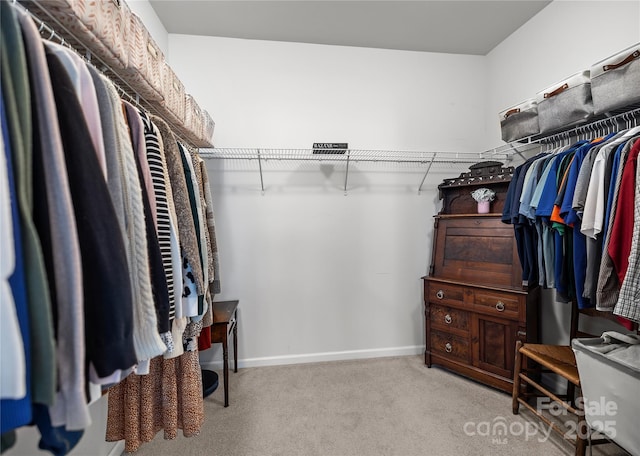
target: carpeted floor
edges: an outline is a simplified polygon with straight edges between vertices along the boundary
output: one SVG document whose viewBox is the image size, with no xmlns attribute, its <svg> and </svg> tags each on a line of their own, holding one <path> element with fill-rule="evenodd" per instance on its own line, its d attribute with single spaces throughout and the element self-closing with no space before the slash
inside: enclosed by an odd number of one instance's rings
<svg viewBox="0 0 640 456">
<path fill-rule="evenodd" d="M 573 448 L 554 434 L 547 438 L 547 430 L 525 410 L 515 417 L 511 412 L 511 396 L 435 367 L 430 369 L 424 367 L 422 355 L 349 361 L 240 369 L 238 373 L 230 372 L 230 407 L 223 408 L 223 391 L 221 374 L 219 388 L 205 400 L 206 421 L 199 436 L 166 441 L 161 431 L 153 441 L 143 445 L 136 455 L 225 456 L 393 456 L 538 455 L 551 456 L 573 454 Z M 615 445 L 607 444 L 594 449 L 593 455 L 625 455 Z"/>
</svg>

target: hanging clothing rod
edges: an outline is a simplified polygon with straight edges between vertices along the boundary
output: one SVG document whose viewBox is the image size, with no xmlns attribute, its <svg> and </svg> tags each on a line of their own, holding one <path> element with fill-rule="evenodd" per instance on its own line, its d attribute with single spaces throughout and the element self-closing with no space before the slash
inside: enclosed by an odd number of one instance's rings
<svg viewBox="0 0 640 456">
<path fill-rule="evenodd" d="M 42 5 L 47 3 L 32 1 L 27 4 L 37 7 L 39 13 L 46 17 L 46 21 L 38 14 L 16 0 L 12 0 L 12 5 L 19 10 L 28 14 L 35 22 L 42 37 L 50 41 L 55 40 L 81 57 L 86 64 L 90 65 L 113 83 L 120 95 L 137 108 L 162 118 L 170 127 L 176 139 L 191 148 L 197 149 L 192 143 L 180 135 L 177 126 L 155 109 L 153 105 L 136 91 L 129 83 L 120 77 L 111 67 L 82 44 L 82 40 L 78 38 L 62 24 Z M 84 54 L 76 47 L 76 43 L 84 48 Z M 65 35 L 61 34 L 57 30 L 64 30 Z M 72 38 L 72 44 L 65 36 Z M 53 23 L 55 26 L 49 25 Z"/>
<path fill-rule="evenodd" d="M 372 150 L 346 149 L 344 153 L 338 154 L 327 153 L 329 154 L 315 153 L 313 149 L 279 149 L 257 148 L 215 148 L 211 149 L 200 149 L 200 155 L 204 158 L 219 159 L 260 160 L 293 161 L 362 162 L 408 164 L 426 165 L 430 163 L 476 163 L 483 160 L 482 154 L 477 153 L 445 152 L 406 151 L 390 150 Z M 505 154 L 501 158 L 505 160 L 509 158 Z"/>
<path fill-rule="evenodd" d="M 199 149 L 201 158 L 257 161 L 260 178 L 260 187 L 263 195 L 265 191 L 264 180 L 264 164 L 271 162 L 316 162 L 343 163 L 345 168 L 344 194 L 347 195 L 349 174 L 352 164 L 365 163 L 400 165 L 409 165 L 419 169 L 426 169 L 418 188 L 418 193 L 420 194 L 427 176 L 434 164 L 467 165 L 475 164 L 483 160 L 482 154 L 474 153 L 377 150 L 344 149 L 344 153 L 314 153 L 314 149 L 273 149 L 251 148 L 215 148 L 211 149 Z M 508 160 L 508 156 L 504 155 L 503 159 Z"/>
</svg>

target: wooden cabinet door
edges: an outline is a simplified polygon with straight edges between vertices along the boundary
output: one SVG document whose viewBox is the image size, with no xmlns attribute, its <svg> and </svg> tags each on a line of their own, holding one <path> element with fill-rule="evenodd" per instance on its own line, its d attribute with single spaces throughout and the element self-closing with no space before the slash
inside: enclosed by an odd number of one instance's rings
<svg viewBox="0 0 640 456">
<path fill-rule="evenodd" d="M 515 353 L 515 346 L 516 336 L 519 322 L 480 314 L 474 314 L 472 320 L 472 327 L 471 331 L 472 339 L 473 365 L 478 368 L 488 371 L 508 379 L 512 379 L 513 375 L 513 368 Z"/>
<path fill-rule="evenodd" d="M 522 274 L 512 227 L 503 223 L 499 216 L 483 216 L 449 217 L 443 216 L 438 219 L 431 268 L 431 276 L 463 283 L 502 288 L 520 289 L 522 282 Z"/>
</svg>

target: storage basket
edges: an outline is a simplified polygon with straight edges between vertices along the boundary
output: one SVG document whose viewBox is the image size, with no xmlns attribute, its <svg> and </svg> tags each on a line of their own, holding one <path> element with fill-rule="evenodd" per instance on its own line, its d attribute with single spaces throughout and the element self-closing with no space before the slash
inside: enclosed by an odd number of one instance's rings
<svg viewBox="0 0 640 456">
<path fill-rule="evenodd" d="M 211 145 L 213 142 L 214 131 L 215 127 L 215 123 L 207 110 L 203 110 L 203 135 L 202 140 Z"/>
<path fill-rule="evenodd" d="M 62 26 L 55 28 L 57 32 L 78 49 L 87 49 L 99 59 L 116 71 L 125 69 L 128 64 L 130 20 L 132 14 L 126 3 L 120 0 L 48 0 L 44 2 L 38 2 L 47 6 L 38 6 L 33 2 L 25 2 L 25 6 L 39 16 L 42 8 L 46 7 L 47 12 Z"/>
<path fill-rule="evenodd" d="M 204 137 L 203 130 L 204 127 L 202 111 L 194 97 L 189 94 L 186 95 L 185 116 L 185 120 L 184 125 L 186 130 L 186 134 L 189 140 L 193 141 L 197 145 L 203 142 L 202 139 Z"/>
<path fill-rule="evenodd" d="M 163 74 L 164 55 L 144 25 L 142 21 L 135 13 L 131 13 L 129 24 L 130 29 L 129 36 L 129 56 L 127 68 L 121 73 L 121 77 L 138 93 L 148 101 L 159 101 L 163 100 L 164 87 Z"/>
<path fill-rule="evenodd" d="M 538 134 L 540 132 L 538 120 L 538 114 L 537 103 L 535 99 L 530 99 L 509 108 L 499 113 L 502 137 L 505 142 L 509 142 L 521 139 L 530 136 Z"/>
<path fill-rule="evenodd" d="M 538 118 L 540 133 L 547 133 L 573 126 L 585 122 L 594 115 L 589 71 L 587 70 L 576 74 L 538 93 L 536 97 L 538 109 Z"/>
<path fill-rule="evenodd" d="M 598 114 L 622 108 L 626 106 L 640 103 L 640 44 L 636 44 L 591 66 L 591 86 L 593 98 L 594 113 Z"/>
<path fill-rule="evenodd" d="M 183 84 L 169 65 L 164 60 L 163 65 L 164 95 L 164 100 L 157 106 L 163 115 L 172 123 L 176 125 L 182 125 L 185 121 L 185 112 L 186 96 L 185 89 Z"/>
<path fill-rule="evenodd" d="M 635 336 L 627 336 L 614 333 L 605 332 L 601 338 L 576 339 L 572 340 L 572 348 L 575 354 L 584 402 L 585 418 L 589 427 L 605 435 L 635 456 L 640 456 L 640 432 L 638 432 L 637 415 L 640 407 L 640 340 Z"/>
</svg>

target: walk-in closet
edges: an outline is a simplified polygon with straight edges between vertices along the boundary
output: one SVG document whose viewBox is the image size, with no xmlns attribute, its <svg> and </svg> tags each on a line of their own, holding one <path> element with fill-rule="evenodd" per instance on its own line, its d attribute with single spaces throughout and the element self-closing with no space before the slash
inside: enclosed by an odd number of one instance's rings
<svg viewBox="0 0 640 456">
<path fill-rule="evenodd" d="M 640 411 L 640 167 L 640 0 L 354 1 L 0 0 L 1 140 L 0 167 L 0 419 L 3 456 L 103 456 L 168 454 L 237 456 L 456 455 L 640 455 L 640 441 L 633 421 Z"/>
</svg>

